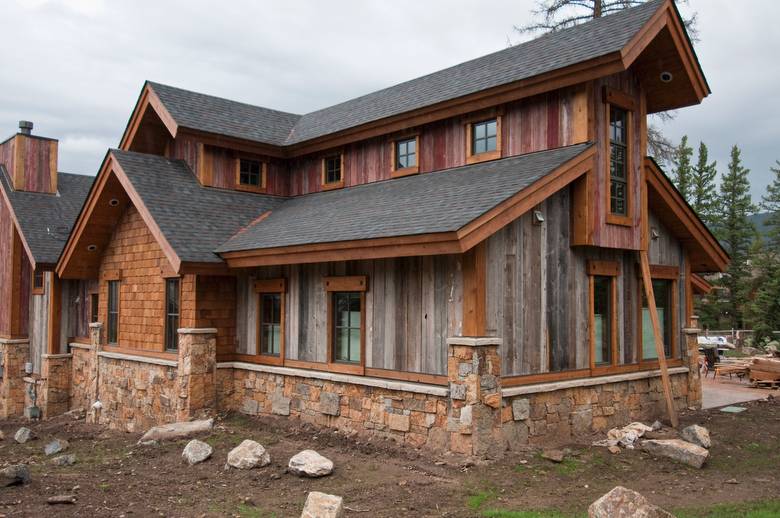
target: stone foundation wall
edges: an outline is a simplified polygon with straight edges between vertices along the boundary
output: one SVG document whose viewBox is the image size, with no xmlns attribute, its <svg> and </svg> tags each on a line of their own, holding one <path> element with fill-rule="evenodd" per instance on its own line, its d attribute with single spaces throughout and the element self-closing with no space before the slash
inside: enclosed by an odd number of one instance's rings
<svg viewBox="0 0 780 518">
<path fill-rule="evenodd" d="M 71 346 L 71 372 L 70 395 L 70 409 L 79 409 L 89 410 L 92 404 L 95 400 L 95 376 L 96 372 L 94 358 L 95 354 L 90 346 L 78 347 Z"/>
<path fill-rule="evenodd" d="M 39 406 L 42 411 L 43 418 L 47 418 L 62 414 L 69 410 L 70 398 L 70 383 L 72 372 L 70 354 L 59 354 L 53 355 L 43 354 L 42 359 L 42 375 L 43 381 L 39 395 Z"/>
<path fill-rule="evenodd" d="M 504 398 L 502 409 L 502 430 L 508 449 L 556 444 L 566 444 L 576 438 L 606 431 L 613 427 L 622 426 L 633 421 L 651 422 L 657 419 L 666 420 L 666 405 L 660 376 L 642 379 L 522 395 Z M 677 409 L 681 410 L 688 406 L 688 373 L 672 374 L 670 379 Z"/>
<path fill-rule="evenodd" d="M 218 389 L 221 410 L 234 410 L 250 415 L 280 415 L 325 427 L 337 429 L 362 435 L 368 434 L 391 439 L 399 443 L 415 447 L 445 448 L 449 442 L 446 430 L 448 409 L 448 398 L 434 395 L 408 392 L 298 376 L 280 375 L 237 368 L 219 368 Z"/>
<path fill-rule="evenodd" d="M 25 399 L 25 383 L 22 379 L 25 377 L 24 366 L 29 356 L 29 340 L 10 340 L 0 339 L 0 358 L 2 358 L 2 379 L 0 379 L 0 418 L 18 417 L 24 415 Z"/>
</svg>

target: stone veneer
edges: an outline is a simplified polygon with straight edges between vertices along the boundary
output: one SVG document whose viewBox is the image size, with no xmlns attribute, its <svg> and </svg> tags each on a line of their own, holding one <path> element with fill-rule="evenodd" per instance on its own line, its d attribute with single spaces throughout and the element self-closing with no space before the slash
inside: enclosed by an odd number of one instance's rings
<svg viewBox="0 0 780 518">
<path fill-rule="evenodd" d="M 38 396 L 43 419 L 62 414 L 68 411 L 70 407 L 70 383 L 72 375 L 71 361 L 72 354 L 43 354 L 42 359 L 42 377 L 43 381 Z"/>
<path fill-rule="evenodd" d="M 29 356 L 29 339 L 0 339 L 0 357 L 2 361 L 2 379 L 0 379 L 0 418 L 18 417 L 24 415 L 25 395 L 24 368 Z"/>
</svg>

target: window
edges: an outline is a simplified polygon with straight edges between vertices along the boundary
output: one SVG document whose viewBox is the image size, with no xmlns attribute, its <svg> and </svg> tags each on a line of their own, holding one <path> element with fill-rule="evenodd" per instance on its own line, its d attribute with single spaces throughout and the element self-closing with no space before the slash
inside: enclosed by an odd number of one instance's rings
<svg viewBox="0 0 780 518">
<path fill-rule="evenodd" d="M 261 355 L 274 356 L 278 357 L 281 352 L 281 299 L 282 297 L 280 293 L 262 293 L 259 295 L 260 331 L 259 349 Z"/>
<path fill-rule="evenodd" d="M 360 363 L 361 357 L 362 310 L 361 305 L 362 294 L 358 292 L 334 292 L 332 295 L 335 314 L 333 329 L 333 358 L 335 362 Z"/>
<path fill-rule="evenodd" d="M 347 276 L 343 277 L 325 277 L 325 288 L 328 293 L 328 321 L 329 325 L 328 346 L 328 356 L 329 370 L 357 374 L 364 374 L 364 325 L 365 292 L 367 288 L 367 278 L 363 276 Z"/>
<path fill-rule="evenodd" d="M 180 319 L 180 278 L 167 278 L 165 282 L 165 349 L 171 351 L 178 350 L 178 331 Z"/>
<path fill-rule="evenodd" d="M 342 172 L 343 162 L 342 155 L 335 155 L 323 158 L 322 173 L 322 179 L 323 187 L 328 188 L 332 188 L 343 187 L 343 170 Z"/>
<path fill-rule="evenodd" d="M 591 369 L 604 368 L 618 365 L 617 314 L 617 281 L 620 274 L 620 267 L 617 262 L 609 261 L 588 261 L 587 270 L 590 277 L 590 350 L 590 361 Z"/>
<path fill-rule="evenodd" d="M 652 284 L 666 358 L 672 358 L 674 350 L 674 281 L 670 279 L 652 279 Z M 641 324 L 642 360 L 657 360 L 658 356 L 656 350 L 654 332 L 646 295 L 643 290 L 642 299 Z"/>
<path fill-rule="evenodd" d="M 609 129 L 610 155 L 610 213 L 621 216 L 628 216 L 628 111 L 613 105 L 610 110 L 610 125 Z"/>
<path fill-rule="evenodd" d="M 90 322 L 94 323 L 99 321 L 99 296 L 96 292 L 90 295 Z"/>
<path fill-rule="evenodd" d="M 419 172 L 417 155 L 418 151 L 418 137 L 414 137 L 398 140 L 393 143 L 393 165 L 392 169 L 394 177 Z"/>
<path fill-rule="evenodd" d="M 242 185 L 254 187 L 262 187 L 262 165 L 260 161 L 242 158 L 239 161 L 239 184 Z"/>
<path fill-rule="evenodd" d="M 41 270 L 34 270 L 32 277 L 32 294 L 45 294 L 45 273 Z"/>
<path fill-rule="evenodd" d="M 108 281 L 108 307 L 107 338 L 108 344 L 115 345 L 118 343 L 119 311 L 119 305 L 120 285 L 118 280 Z"/>
<path fill-rule="evenodd" d="M 257 361 L 268 364 L 277 365 L 283 365 L 285 353 L 285 305 L 286 279 L 281 279 L 257 280 L 254 284 L 254 290 L 257 295 L 257 328 L 256 343 Z"/>
<path fill-rule="evenodd" d="M 473 163 L 500 158 L 501 152 L 501 120 L 499 116 L 495 116 L 487 119 L 482 119 L 475 122 L 469 122 L 466 127 L 467 145 L 466 153 L 467 163 Z"/>
</svg>

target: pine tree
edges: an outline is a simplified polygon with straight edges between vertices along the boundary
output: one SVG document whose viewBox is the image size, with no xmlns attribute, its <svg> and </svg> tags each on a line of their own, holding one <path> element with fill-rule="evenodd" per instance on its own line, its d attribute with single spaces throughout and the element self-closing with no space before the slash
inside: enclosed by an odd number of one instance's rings
<svg viewBox="0 0 780 518">
<path fill-rule="evenodd" d="M 717 172 L 717 166 L 715 161 L 708 163 L 708 147 L 702 142 L 699 144 L 697 164 L 692 168 L 691 183 L 691 196 L 689 200 L 692 207 L 706 225 L 712 229 L 714 225 L 713 217 L 714 213 L 716 193 L 716 188 L 715 179 Z"/>
<path fill-rule="evenodd" d="M 755 209 L 750 197 L 749 188 L 748 169 L 742 166 L 741 153 L 737 145 L 733 145 L 728 171 L 723 177 L 720 189 L 720 210 L 716 216 L 715 223 L 716 234 L 729 254 L 731 259 L 727 272 L 719 282 L 727 290 L 724 303 L 725 316 L 733 327 L 741 327 L 743 322 L 744 301 L 749 294 L 750 268 L 748 263 L 751 244 L 755 235 L 755 230 L 748 217 Z"/>
<path fill-rule="evenodd" d="M 764 225 L 769 226 L 768 231 L 767 245 L 769 249 L 780 255 L 780 161 L 776 161 L 777 167 L 770 167 L 771 172 L 775 175 L 772 183 L 767 188 L 767 194 L 762 197 L 761 207 L 770 214 Z"/>
<path fill-rule="evenodd" d="M 675 151 L 675 168 L 673 172 L 673 182 L 686 201 L 690 203 L 692 191 L 692 175 L 691 158 L 694 150 L 688 144 L 688 138 L 685 134 L 681 140 Z"/>
<path fill-rule="evenodd" d="M 757 248 L 752 255 L 754 275 L 751 281 L 751 288 L 752 296 L 746 310 L 746 320 L 749 326 L 755 331 L 754 338 L 754 344 L 759 344 L 763 341 L 773 338 L 772 331 L 780 329 L 780 257 L 772 250 L 763 246 L 759 238 Z"/>
</svg>

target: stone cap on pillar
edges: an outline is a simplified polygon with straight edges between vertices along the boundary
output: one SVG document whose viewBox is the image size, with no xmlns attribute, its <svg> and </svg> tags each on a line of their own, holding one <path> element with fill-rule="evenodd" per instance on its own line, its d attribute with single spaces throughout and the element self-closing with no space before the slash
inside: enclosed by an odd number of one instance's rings
<svg viewBox="0 0 780 518">
<path fill-rule="evenodd" d="M 15 339 L 8 339 L 0 338 L 0 344 L 18 345 L 25 344 L 29 344 L 30 340 L 29 338 Z"/>
<path fill-rule="evenodd" d="M 88 325 L 90 329 L 99 329 L 103 327 L 103 324 L 100 322 L 91 322 L 93 323 L 89 323 Z"/>
<path fill-rule="evenodd" d="M 492 346 L 498 346 L 502 345 L 502 339 L 498 337 L 451 337 L 447 339 L 447 345 L 454 345 L 471 347 Z"/>
<path fill-rule="evenodd" d="M 180 334 L 217 334 L 218 331 L 217 328 L 180 328 L 176 331 Z"/>
</svg>

